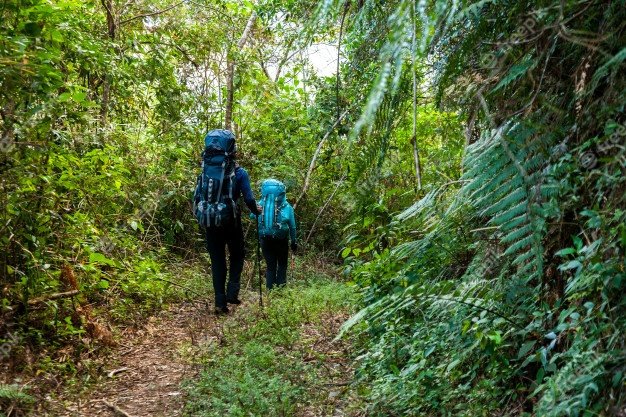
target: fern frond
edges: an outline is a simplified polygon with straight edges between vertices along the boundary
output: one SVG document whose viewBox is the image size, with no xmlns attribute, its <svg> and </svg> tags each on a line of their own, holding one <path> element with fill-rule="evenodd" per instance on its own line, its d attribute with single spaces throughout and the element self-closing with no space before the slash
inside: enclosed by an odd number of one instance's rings
<svg viewBox="0 0 626 417">
<path fill-rule="evenodd" d="M 507 210 L 500 213 L 491 218 L 488 223 L 498 226 L 502 225 L 514 218 L 515 218 L 527 212 L 528 207 L 528 203 L 525 201 L 521 201 L 516 205 L 512 207 Z"/>
<path fill-rule="evenodd" d="M 514 229 L 521 225 L 530 221 L 528 216 L 527 213 L 523 213 L 523 214 L 506 222 L 503 224 L 499 224 L 499 229 L 503 232 L 508 232 L 513 229 Z M 492 224 L 492 221 L 489 221 L 488 224 Z"/>
<path fill-rule="evenodd" d="M 533 244 L 534 235 L 529 235 L 524 238 L 519 240 L 508 247 L 504 253 L 504 255 L 510 255 L 515 253 L 522 249 L 529 247 Z"/>
<path fill-rule="evenodd" d="M 511 243 L 516 241 L 528 235 L 533 233 L 533 227 L 531 224 L 527 224 L 520 228 L 516 228 L 506 235 L 499 241 L 502 243 Z"/>
<path fill-rule="evenodd" d="M 514 188 L 511 192 L 507 194 L 498 201 L 489 206 L 481 212 L 481 216 L 489 216 L 502 211 L 513 205 L 517 204 L 521 201 L 525 201 L 527 194 L 523 188 Z"/>
</svg>

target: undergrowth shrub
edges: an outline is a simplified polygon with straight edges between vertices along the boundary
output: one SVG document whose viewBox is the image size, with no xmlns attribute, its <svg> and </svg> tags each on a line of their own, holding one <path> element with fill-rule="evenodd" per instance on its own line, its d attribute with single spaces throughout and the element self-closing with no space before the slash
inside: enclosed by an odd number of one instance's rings
<svg viewBox="0 0 626 417">
<path fill-rule="evenodd" d="M 397 121 L 392 116 L 402 109 L 402 94 L 407 94 L 406 78 L 415 75 L 428 78 L 425 88 L 434 92 L 439 108 L 458 111 L 466 123 L 464 154 L 458 179 L 431 181 L 413 206 L 398 215 L 391 205 L 372 204 L 380 221 L 374 228 L 359 215 L 345 244 L 346 269 L 363 292 L 363 309 L 345 325 L 364 335 L 358 375 L 371 386 L 370 415 L 442 415 L 469 416 L 512 415 L 561 416 L 622 415 L 626 406 L 624 357 L 626 302 L 624 298 L 626 239 L 624 125 L 624 4 L 607 1 L 515 2 L 464 1 L 460 2 L 399 0 L 378 6 L 366 2 L 354 8 L 349 1 L 323 2 L 330 8 L 332 3 L 353 17 L 347 37 L 357 41 L 356 52 L 374 44 L 379 55 L 379 72 L 353 133 L 369 150 L 385 152 L 380 127 Z M 369 172 L 384 172 L 385 163 L 369 163 Z M 430 76 L 415 61 L 433 63 Z M 357 67 L 362 57 L 355 52 L 351 65 Z M 437 171 L 436 164 L 424 169 Z"/>
</svg>

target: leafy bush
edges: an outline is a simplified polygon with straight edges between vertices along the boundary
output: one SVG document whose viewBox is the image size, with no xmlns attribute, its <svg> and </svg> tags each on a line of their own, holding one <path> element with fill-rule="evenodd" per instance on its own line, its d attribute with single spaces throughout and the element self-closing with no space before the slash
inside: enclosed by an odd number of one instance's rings
<svg viewBox="0 0 626 417">
<path fill-rule="evenodd" d="M 353 134 L 373 150 L 382 150 L 380 126 L 398 121 L 396 114 L 406 102 L 408 74 L 426 75 L 416 60 L 433 64 L 432 87 L 440 108 L 459 112 L 466 123 L 466 147 L 458 181 L 433 180 L 417 202 L 403 213 L 388 204 L 371 205 L 379 223 L 370 228 L 372 221 L 354 224 L 344 250 L 347 270 L 363 291 L 364 307 L 345 327 L 357 324 L 364 341 L 359 377 L 370 384 L 371 415 L 517 415 L 562 416 L 613 415 L 624 408 L 623 335 L 626 329 L 624 296 L 625 263 L 624 154 L 617 141 L 623 142 L 624 77 L 618 75 L 623 63 L 624 8 L 610 2 L 460 2 L 418 2 L 398 0 L 379 7 L 365 1 L 358 8 L 346 1 L 329 2 L 353 15 L 350 38 L 355 41 L 352 68 L 373 56 L 364 52 L 375 44 L 379 72 Z M 576 36 L 562 36 L 563 24 L 589 36 L 603 48 L 604 54 L 589 59 L 587 45 Z M 381 163 L 366 165 L 371 172 L 381 172 Z"/>
</svg>

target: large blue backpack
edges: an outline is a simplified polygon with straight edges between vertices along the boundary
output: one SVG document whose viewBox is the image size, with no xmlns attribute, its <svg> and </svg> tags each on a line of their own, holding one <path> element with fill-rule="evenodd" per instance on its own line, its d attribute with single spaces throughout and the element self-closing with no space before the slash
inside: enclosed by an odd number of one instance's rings
<svg viewBox="0 0 626 417">
<path fill-rule="evenodd" d="M 279 239 L 283 239 L 287 238 L 289 231 L 289 205 L 286 199 L 286 186 L 281 182 L 274 179 L 268 179 L 262 182 L 261 191 L 261 199 L 262 213 L 260 217 L 259 228 L 259 233 L 261 237 L 270 237 Z"/>
<path fill-rule="evenodd" d="M 236 217 L 236 204 L 233 198 L 233 189 L 235 182 L 235 168 L 234 153 L 236 152 L 235 137 L 231 131 L 220 129 L 209 131 L 205 138 L 205 149 L 202 155 L 202 171 L 198 177 L 194 195 L 193 210 L 200 227 L 212 229 L 229 227 L 233 225 Z"/>
</svg>

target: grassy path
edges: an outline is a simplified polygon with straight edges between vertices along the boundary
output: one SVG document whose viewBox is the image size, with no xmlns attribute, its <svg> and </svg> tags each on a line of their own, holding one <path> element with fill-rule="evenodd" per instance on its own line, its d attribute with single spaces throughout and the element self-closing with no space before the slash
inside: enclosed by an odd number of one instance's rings
<svg viewBox="0 0 626 417">
<path fill-rule="evenodd" d="M 187 302 L 172 305 L 169 309 L 146 321 L 145 326 L 122 336 L 125 342 L 115 349 L 103 364 L 103 378 L 79 398 L 72 397 L 49 400 L 46 416 L 134 416 L 336 416 L 357 415 L 348 408 L 354 403 L 350 386 L 352 375 L 348 343 L 334 340 L 340 327 L 351 311 L 354 295 L 349 287 L 317 273 L 317 277 L 297 280 L 284 289 L 274 292 L 267 298 L 262 309 L 258 305 L 258 296 L 252 291 L 242 293 L 245 302 L 226 317 L 216 317 L 208 312 L 204 304 Z"/>
<path fill-rule="evenodd" d="M 184 385 L 187 396 L 186 413 L 193 416 L 342 416 L 347 415 L 350 392 L 348 388 L 352 377 L 347 344 L 333 339 L 350 312 L 353 296 L 349 287 L 326 278 L 320 278 L 308 283 L 296 283 L 282 290 L 273 292 L 262 310 L 256 306 L 239 310 L 222 323 L 223 336 L 216 344 L 213 340 L 203 348 L 201 358 L 202 370 L 199 377 Z"/>
</svg>

